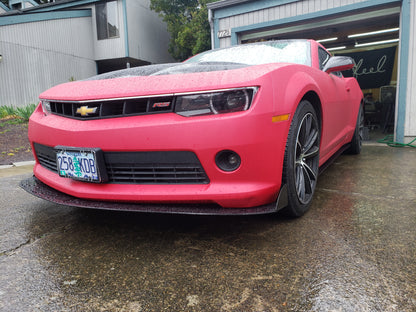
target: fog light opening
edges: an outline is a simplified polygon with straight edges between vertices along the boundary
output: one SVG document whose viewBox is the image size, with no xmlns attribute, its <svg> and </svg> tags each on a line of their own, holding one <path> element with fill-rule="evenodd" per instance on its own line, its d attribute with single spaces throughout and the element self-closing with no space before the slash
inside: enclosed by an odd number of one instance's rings
<svg viewBox="0 0 416 312">
<path fill-rule="evenodd" d="M 239 155 L 235 152 L 230 150 L 225 150 L 218 152 L 215 158 L 216 165 L 217 165 L 219 169 L 229 172 L 237 170 L 240 167 L 241 163 L 241 159 Z"/>
</svg>

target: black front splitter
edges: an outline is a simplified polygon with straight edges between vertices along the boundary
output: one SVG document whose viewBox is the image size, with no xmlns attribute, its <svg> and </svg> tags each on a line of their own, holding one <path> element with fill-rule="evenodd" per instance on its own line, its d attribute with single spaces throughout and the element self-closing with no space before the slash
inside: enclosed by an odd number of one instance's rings
<svg viewBox="0 0 416 312">
<path fill-rule="evenodd" d="M 278 210 L 276 202 L 269 204 L 256 207 L 246 208 L 224 208 L 215 204 L 155 204 L 137 203 L 115 202 L 87 200 L 71 196 L 56 190 L 48 186 L 34 176 L 20 182 L 20 186 L 29 193 L 35 196 L 54 203 L 74 207 L 124 211 L 133 211 L 149 213 L 181 214 L 196 215 L 252 215 L 273 213 Z"/>
</svg>

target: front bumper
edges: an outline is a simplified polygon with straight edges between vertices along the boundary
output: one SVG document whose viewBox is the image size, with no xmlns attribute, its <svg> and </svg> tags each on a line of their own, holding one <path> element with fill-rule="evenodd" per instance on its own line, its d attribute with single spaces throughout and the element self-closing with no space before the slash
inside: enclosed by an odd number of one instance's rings
<svg viewBox="0 0 416 312">
<path fill-rule="evenodd" d="M 284 152 L 289 124 L 285 122 L 273 123 L 270 113 L 255 113 L 249 111 L 233 114 L 188 118 L 169 113 L 150 116 L 141 116 L 90 121 L 79 121 L 53 115 L 45 116 L 39 107 L 31 117 L 29 125 L 29 138 L 31 142 L 53 147 L 59 145 L 72 147 L 99 148 L 106 152 L 162 151 L 191 151 L 197 156 L 209 179 L 209 184 L 197 184 L 175 185 L 88 183 L 60 177 L 56 173 L 41 166 L 38 159 L 34 168 L 34 174 L 43 183 L 60 192 L 80 199 L 109 202 L 123 202 L 153 204 L 189 203 L 194 204 L 215 204 L 222 207 L 243 208 L 257 207 L 276 201 L 280 189 Z M 232 172 L 224 172 L 215 165 L 215 155 L 221 150 L 233 150 L 241 156 L 241 167 Z"/>
<path fill-rule="evenodd" d="M 283 187 L 279 194 L 277 202 L 250 208 L 223 208 L 215 204 L 142 204 L 87 200 L 74 197 L 58 191 L 48 186 L 35 177 L 32 177 L 21 181 L 20 186 L 29 193 L 35 196 L 54 203 L 68 206 L 108 210 L 131 211 L 151 213 L 179 214 L 200 215 L 252 215 L 273 213 L 283 208 L 287 205 L 287 194 L 286 187 Z"/>
</svg>

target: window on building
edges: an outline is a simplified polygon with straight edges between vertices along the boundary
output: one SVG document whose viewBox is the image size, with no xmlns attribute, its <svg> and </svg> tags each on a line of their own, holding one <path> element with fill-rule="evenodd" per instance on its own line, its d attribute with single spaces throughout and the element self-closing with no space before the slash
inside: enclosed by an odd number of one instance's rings
<svg viewBox="0 0 416 312">
<path fill-rule="evenodd" d="M 117 5 L 117 1 L 111 1 L 109 2 L 100 3 L 96 4 L 96 16 L 97 32 L 97 36 L 98 40 L 107 39 L 112 38 L 119 37 L 119 25 Z"/>
</svg>

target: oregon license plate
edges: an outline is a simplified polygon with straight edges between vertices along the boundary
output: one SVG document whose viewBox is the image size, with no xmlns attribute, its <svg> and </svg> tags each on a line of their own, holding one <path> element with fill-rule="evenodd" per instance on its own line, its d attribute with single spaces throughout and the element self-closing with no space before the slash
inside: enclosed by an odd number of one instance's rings
<svg viewBox="0 0 416 312">
<path fill-rule="evenodd" d="M 56 155 L 58 172 L 61 177 L 66 177 L 78 180 L 90 182 L 103 182 L 103 170 L 102 151 L 99 149 L 83 149 L 67 148 L 58 146 L 60 147 L 56 147 L 57 151 Z"/>
</svg>

